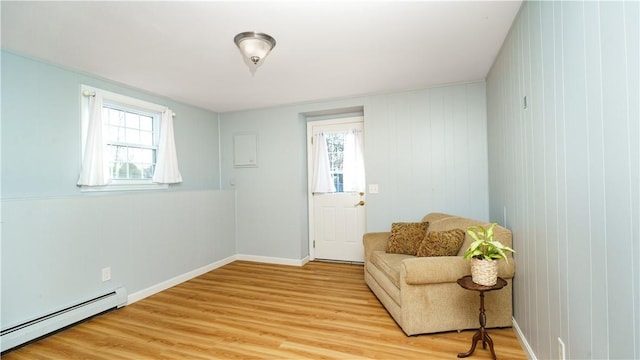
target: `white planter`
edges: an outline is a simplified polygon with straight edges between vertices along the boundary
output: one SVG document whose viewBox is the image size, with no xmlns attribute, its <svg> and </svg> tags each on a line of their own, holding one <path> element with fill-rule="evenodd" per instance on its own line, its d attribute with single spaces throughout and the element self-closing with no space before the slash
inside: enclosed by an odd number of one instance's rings
<svg viewBox="0 0 640 360">
<path fill-rule="evenodd" d="M 471 261 L 471 269 L 472 281 L 477 284 L 485 286 L 491 286 L 495 285 L 497 281 L 498 267 L 498 261 L 491 261 L 472 258 Z"/>
</svg>

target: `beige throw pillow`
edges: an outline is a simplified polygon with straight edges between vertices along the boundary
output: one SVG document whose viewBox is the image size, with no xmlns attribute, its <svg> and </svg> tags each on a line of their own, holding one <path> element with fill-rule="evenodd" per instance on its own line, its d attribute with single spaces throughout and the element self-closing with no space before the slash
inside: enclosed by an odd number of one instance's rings
<svg viewBox="0 0 640 360">
<path fill-rule="evenodd" d="M 398 222 L 392 224 L 390 237 L 387 244 L 386 252 L 389 253 L 416 255 L 418 248 L 425 237 L 429 224 L 428 222 L 412 223 L 414 222 Z"/>
<path fill-rule="evenodd" d="M 430 256 L 456 256 L 458 253 L 465 239 L 465 232 L 460 229 L 451 229 L 453 230 L 441 231 L 432 231 L 427 233 L 420 245 L 417 251 L 417 256 L 425 257 Z"/>
</svg>

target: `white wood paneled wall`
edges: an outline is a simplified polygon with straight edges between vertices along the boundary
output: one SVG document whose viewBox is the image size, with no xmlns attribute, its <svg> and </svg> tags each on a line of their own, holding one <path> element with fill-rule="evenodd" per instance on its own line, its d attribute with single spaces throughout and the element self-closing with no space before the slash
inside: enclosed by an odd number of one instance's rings
<svg viewBox="0 0 640 360">
<path fill-rule="evenodd" d="M 558 338 L 566 343 L 566 359 L 640 359 L 640 65 L 640 3 L 636 1 L 620 2 L 532 2 L 524 4 L 487 79 L 490 214 L 492 219 L 501 219 L 513 230 L 517 265 L 514 287 L 514 317 L 536 357 L 540 359 L 559 359 Z"/>
<path fill-rule="evenodd" d="M 377 96 L 365 106 L 365 154 L 367 182 L 380 185 L 380 193 L 369 197 L 368 217 L 369 231 L 388 231 L 392 221 L 417 221 L 430 212 L 444 212 L 481 220 L 488 220 L 488 198 L 486 116 L 486 86 L 484 82 L 443 86 L 411 92 Z"/>
<path fill-rule="evenodd" d="M 117 194 L 37 198 L 3 199 L 0 204 L 2 208 L 2 329 L 51 313 L 119 286 L 125 287 L 128 294 L 147 292 L 168 281 L 236 254 L 235 247 L 235 191 L 188 191 L 166 192 L 130 192 Z M 111 281 L 101 281 L 101 268 L 111 268 Z"/>
</svg>

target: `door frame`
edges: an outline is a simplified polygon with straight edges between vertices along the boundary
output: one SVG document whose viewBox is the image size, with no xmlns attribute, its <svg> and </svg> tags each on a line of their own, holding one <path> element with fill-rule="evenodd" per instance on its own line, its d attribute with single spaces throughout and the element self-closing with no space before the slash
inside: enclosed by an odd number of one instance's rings
<svg viewBox="0 0 640 360">
<path fill-rule="evenodd" d="M 357 115 L 355 116 L 351 116 L 339 118 L 335 118 L 326 120 L 307 120 L 307 177 L 308 181 L 307 185 L 308 207 L 308 218 L 309 260 L 311 261 L 315 259 L 315 245 L 314 247 L 315 227 L 314 206 L 312 190 L 313 180 L 313 146 L 312 142 L 313 136 L 313 126 L 326 126 L 347 124 L 354 123 L 362 123 L 363 129 L 364 132 L 364 115 Z M 366 211 L 365 213 L 365 223 L 366 221 Z"/>
</svg>

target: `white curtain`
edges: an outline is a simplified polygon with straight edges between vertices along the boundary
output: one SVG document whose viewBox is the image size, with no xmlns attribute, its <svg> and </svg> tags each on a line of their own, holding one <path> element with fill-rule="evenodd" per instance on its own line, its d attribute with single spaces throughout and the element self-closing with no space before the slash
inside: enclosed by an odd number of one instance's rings
<svg viewBox="0 0 640 360">
<path fill-rule="evenodd" d="M 324 133 L 319 133 L 314 136 L 315 153 L 314 162 L 314 175 L 312 187 L 312 193 L 330 193 L 337 192 L 330 172 L 330 170 L 328 150 L 326 140 Z"/>
<path fill-rule="evenodd" d="M 165 184 L 176 183 L 182 182 L 182 177 L 178 168 L 177 155 L 174 138 L 173 121 L 173 111 L 167 108 L 162 114 L 160 133 L 160 140 L 157 153 L 156 167 L 153 178 L 153 182 Z"/>
<path fill-rule="evenodd" d="M 345 134 L 344 143 L 343 174 L 343 192 L 365 192 L 365 173 L 363 153 L 363 145 L 362 132 L 358 130 L 350 130 Z"/>
<path fill-rule="evenodd" d="M 89 99 L 89 118 L 86 142 L 80 175 L 77 184 L 83 186 L 101 186 L 109 184 L 111 181 L 108 165 L 107 155 L 104 148 L 102 114 L 103 100 L 101 94 L 97 93 Z"/>
</svg>

